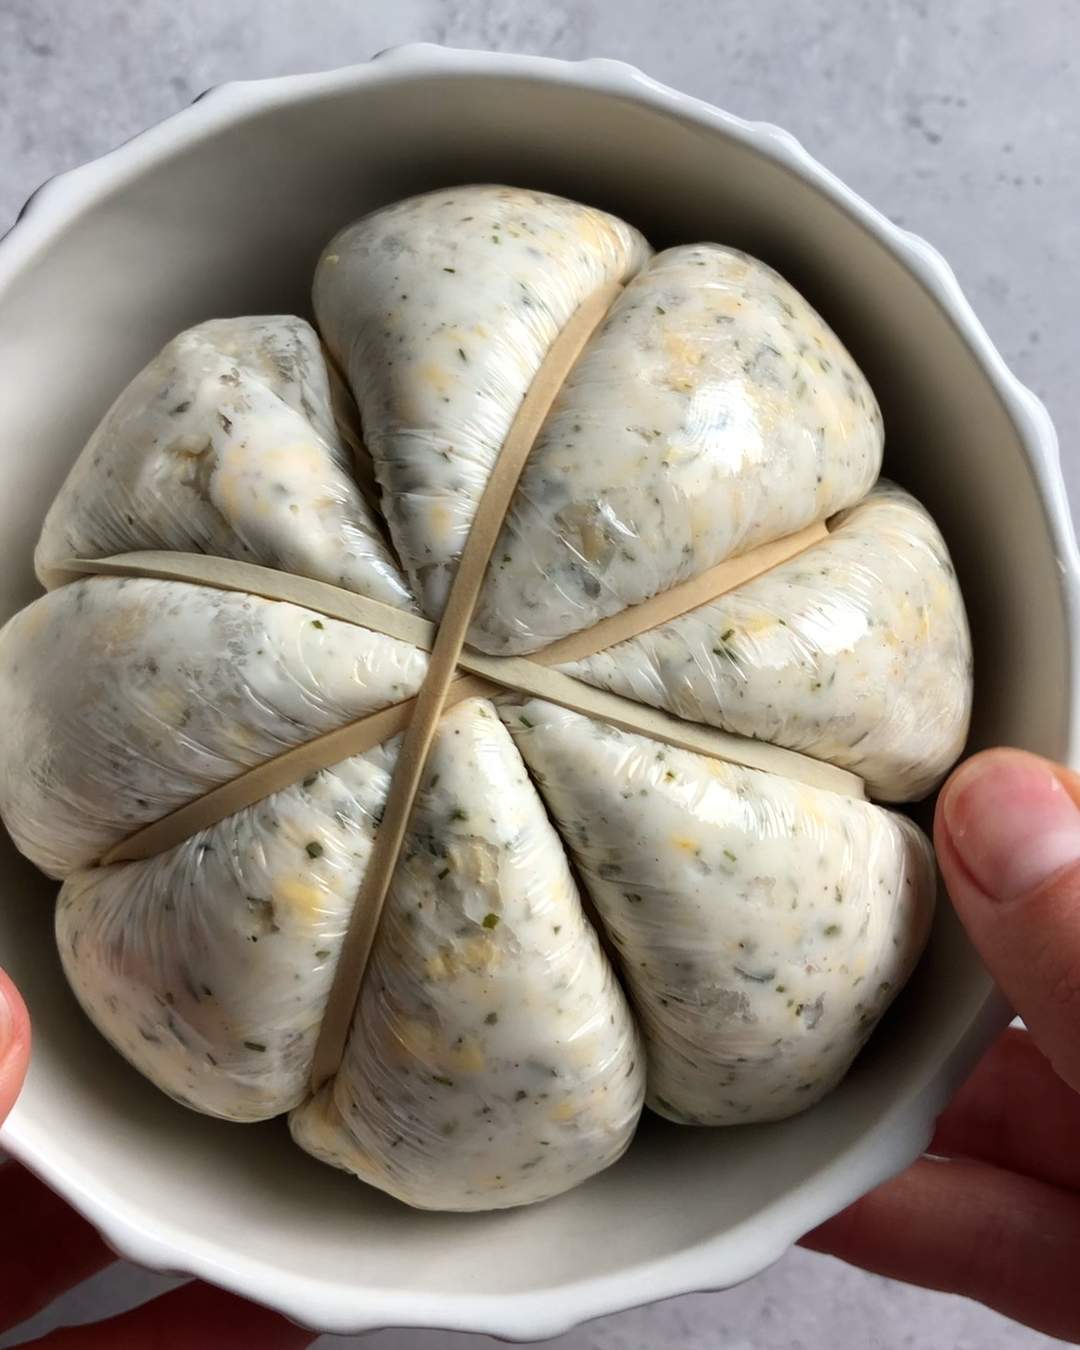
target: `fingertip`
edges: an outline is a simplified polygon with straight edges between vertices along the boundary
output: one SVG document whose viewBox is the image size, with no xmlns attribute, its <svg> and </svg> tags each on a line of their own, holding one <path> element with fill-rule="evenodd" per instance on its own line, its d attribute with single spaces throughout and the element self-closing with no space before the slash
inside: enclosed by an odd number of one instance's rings
<svg viewBox="0 0 1080 1350">
<path fill-rule="evenodd" d="M 31 1036 L 29 1017 L 25 1004 L 10 978 L 0 969 L 0 1123 L 8 1115 L 23 1084 L 29 1061 Z"/>
<path fill-rule="evenodd" d="M 935 825 L 935 841 L 939 864 L 952 904 L 990 972 L 1031 1031 L 1041 1049 L 1067 1083 L 1080 1090 L 1080 793 L 1074 774 L 1023 750 L 994 750 L 977 755 L 958 769 L 941 793 Z"/>
<path fill-rule="evenodd" d="M 995 750 L 978 754 L 959 768 L 947 784 L 940 798 L 938 824 L 970 876 L 989 899 L 1007 904 L 1031 894 L 1063 869 L 1080 861 L 1080 810 L 1053 764 L 1025 751 Z"/>
<path fill-rule="evenodd" d="M 963 827 L 962 812 L 968 789 L 977 782 L 1008 772 L 1010 768 L 1043 770 L 1053 773 L 1055 766 L 1033 753 L 1013 747 L 994 747 L 976 752 L 957 765 L 939 790 L 935 809 L 934 826 L 935 838 L 948 837 Z"/>
</svg>

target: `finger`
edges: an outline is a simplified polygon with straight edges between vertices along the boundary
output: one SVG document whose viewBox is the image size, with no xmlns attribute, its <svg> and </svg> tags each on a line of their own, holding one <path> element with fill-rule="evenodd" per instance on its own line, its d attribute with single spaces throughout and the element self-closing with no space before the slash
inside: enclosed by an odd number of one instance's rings
<svg viewBox="0 0 1080 1350">
<path fill-rule="evenodd" d="M 28 1015 L 24 1003 L 8 976 L 0 970 L 0 1124 L 6 1118 L 24 1081 L 30 1053 L 30 1028 Z"/>
<path fill-rule="evenodd" d="M 197 1282 L 180 1287 L 125 1313 L 98 1323 L 56 1330 L 39 1339 L 25 1344 L 43 1350 L 151 1350 L 234 1350 L 238 1347 L 256 1347 L 260 1350 L 302 1350 L 318 1338 L 316 1334 L 297 1327 L 278 1314 L 256 1306 L 210 1286 Z"/>
<path fill-rule="evenodd" d="M 1080 1092 L 1080 805 L 1080 789 L 1074 776 L 1033 755 L 1012 749 L 980 753 L 960 767 L 944 788 L 938 802 L 935 837 L 940 865 L 953 904 L 988 968 L 1059 1074 Z"/>
<path fill-rule="evenodd" d="M 10 1163 L 0 1169 L 0 1333 L 34 1315 L 65 1291 L 114 1261 L 114 1257 L 93 1228 L 58 1197 L 22 1167 Z"/>
<path fill-rule="evenodd" d="M 895 1180 L 884 1185 L 806 1237 L 802 1243 L 878 1274 L 933 1289 L 957 1293 L 977 1300 L 1015 1320 L 1064 1339 L 1080 1338 L 1080 1300 L 1076 1292 L 1077 1257 L 1080 1252 L 1080 1199 L 1062 1189 L 976 1161 L 923 1159 Z"/>
<path fill-rule="evenodd" d="M 1000 1167 L 1080 1192 L 1080 1099 L 1055 1072 L 1027 1032 L 1012 1028 L 994 1045 L 940 1119 L 930 1151 L 947 1155 L 977 1158 Z"/>
</svg>

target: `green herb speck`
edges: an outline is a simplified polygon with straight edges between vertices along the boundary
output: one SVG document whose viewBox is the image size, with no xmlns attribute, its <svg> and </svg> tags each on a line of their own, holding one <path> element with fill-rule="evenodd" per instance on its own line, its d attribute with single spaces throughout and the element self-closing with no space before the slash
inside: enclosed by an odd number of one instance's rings
<svg viewBox="0 0 1080 1350">
<path fill-rule="evenodd" d="M 309 857 L 313 859 L 321 857 L 324 852 L 324 847 L 319 841 L 310 841 L 305 846 L 305 850 Z"/>
<path fill-rule="evenodd" d="M 486 929 L 494 929 L 500 921 L 499 916 L 493 912 L 489 912 L 485 916 L 482 922 L 482 926 Z"/>
</svg>

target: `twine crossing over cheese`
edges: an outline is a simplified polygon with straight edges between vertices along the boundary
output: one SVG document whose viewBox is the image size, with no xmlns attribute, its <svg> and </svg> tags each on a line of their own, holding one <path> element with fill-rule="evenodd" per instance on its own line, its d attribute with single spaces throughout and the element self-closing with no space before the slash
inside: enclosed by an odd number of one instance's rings
<svg viewBox="0 0 1080 1350">
<path fill-rule="evenodd" d="M 126 837 L 102 856 L 101 865 L 151 857 L 303 778 L 404 733 L 384 810 L 343 940 L 314 1053 L 311 1076 L 314 1091 L 335 1075 L 341 1062 L 363 978 L 441 713 L 462 699 L 515 690 L 706 756 L 779 774 L 852 797 L 866 796 L 859 776 L 783 748 L 696 724 L 599 689 L 551 668 L 604 650 L 680 617 L 808 549 L 829 535 L 822 522 L 733 558 L 526 658 L 493 656 L 472 651 L 464 643 L 494 548 L 530 450 L 569 372 L 623 287 L 614 281 L 583 301 L 550 347 L 522 401 L 479 502 L 439 625 L 331 584 L 244 562 L 198 554 L 146 551 L 99 559 L 71 559 L 59 566 L 66 582 L 87 575 L 132 576 L 184 581 L 290 603 L 407 642 L 432 654 L 418 694 L 273 757 Z"/>
</svg>

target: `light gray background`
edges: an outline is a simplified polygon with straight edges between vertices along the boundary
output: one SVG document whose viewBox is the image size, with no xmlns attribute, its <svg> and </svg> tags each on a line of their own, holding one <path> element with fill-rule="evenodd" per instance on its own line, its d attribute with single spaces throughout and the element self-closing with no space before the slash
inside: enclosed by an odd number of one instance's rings
<svg viewBox="0 0 1080 1350">
<path fill-rule="evenodd" d="M 0 233 L 41 180 L 96 155 L 224 80 L 315 69 L 358 61 L 389 45 L 413 40 L 580 57 L 603 54 L 634 62 L 656 78 L 745 116 L 776 121 L 796 134 L 817 157 L 898 222 L 926 236 L 943 251 L 1010 365 L 1048 404 L 1057 424 L 1071 493 L 1080 501 L 1080 95 L 1080 7 L 1075 0 L 630 0 L 191 0 L 143 0 L 125 5 L 103 0 L 0 0 Z M 955 1298 L 911 1290 L 795 1251 L 764 1275 L 731 1293 L 687 1298 L 594 1323 L 546 1345 L 566 1350 L 982 1350 L 1028 1350 L 1057 1344 Z M 93 1319 L 140 1301 L 173 1282 L 118 1265 L 64 1300 L 0 1348 L 62 1322 Z M 319 1347 L 365 1346 L 365 1350 L 480 1350 L 496 1341 L 446 1333 L 382 1332 L 361 1340 L 322 1339 Z"/>
</svg>

